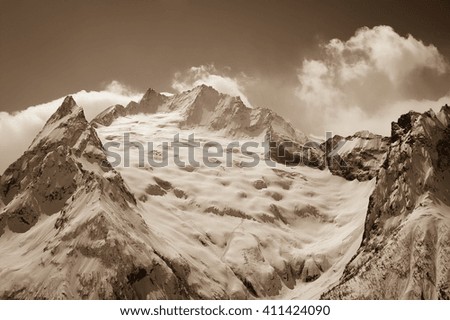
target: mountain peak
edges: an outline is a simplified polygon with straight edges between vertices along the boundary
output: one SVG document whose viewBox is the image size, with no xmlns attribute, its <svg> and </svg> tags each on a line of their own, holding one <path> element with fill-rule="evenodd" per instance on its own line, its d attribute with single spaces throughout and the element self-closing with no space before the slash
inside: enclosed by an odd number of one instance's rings
<svg viewBox="0 0 450 320">
<path fill-rule="evenodd" d="M 63 102 L 63 104 L 66 104 L 72 106 L 76 105 L 76 103 L 72 96 L 70 95 L 68 96 L 66 96 Z"/>
<path fill-rule="evenodd" d="M 190 92 L 198 93 L 199 94 L 203 92 L 213 92 L 218 94 L 219 93 L 216 89 L 211 86 L 209 86 L 205 84 L 201 84 L 197 86 L 190 90 Z"/>
<path fill-rule="evenodd" d="M 157 108 L 167 101 L 168 97 L 165 96 L 156 91 L 152 88 L 149 88 L 143 96 L 138 103 L 130 102 L 125 109 L 125 113 L 130 115 L 134 114 L 143 113 L 152 113 L 156 112 Z"/>
<path fill-rule="evenodd" d="M 391 142 L 394 142 L 398 140 L 400 136 L 410 131 L 415 121 L 420 115 L 420 113 L 413 111 L 409 111 L 408 113 L 401 115 L 397 121 L 398 122 L 392 122 L 391 125 Z"/>
<path fill-rule="evenodd" d="M 81 107 L 79 107 L 73 97 L 69 95 L 64 99 L 62 104 L 61 105 L 53 115 L 50 119 L 60 119 L 70 114 L 79 112 L 80 110 L 82 111 Z"/>
<path fill-rule="evenodd" d="M 72 96 L 67 96 L 61 105 L 49 119 L 34 140 L 30 147 L 33 148 L 42 143 L 49 143 L 53 141 L 65 140 L 76 141 L 76 140 L 82 132 L 88 128 L 89 124 L 86 119 L 82 108 L 76 103 Z"/>
<path fill-rule="evenodd" d="M 0 196 L 6 209 L 0 215 L 0 237 L 7 224 L 12 232 L 24 232 L 36 224 L 42 214 L 50 215 L 60 211 L 79 188 L 89 188 L 101 191 L 101 184 L 105 185 L 110 182 L 114 183 L 117 192 L 125 202 L 134 203 L 134 198 L 122 184 L 120 175 L 114 170 L 108 161 L 102 143 L 93 127 L 86 121 L 82 108 L 77 105 L 71 96 L 65 98 L 62 104 L 46 123 L 29 148 L 21 157 L 7 168 L 4 175 L 0 177 Z M 108 180 L 103 176 L 108 173 Z"/>
<path fill-rule="evenodd" d="M 139 104 L 144 105 L 149 103 L 153 103 L 155 101 L 160 101 L 158 102 L 164 101 L 169 97 L 165 95 L 164 95 L 150 87 L 145 93 L 142 97 L 139 102 Z"/>
<path fill-rule="evenodd" d="M 140 101 L 141 102 L 145 101 L 154 96 L 156 96 L 160 95 L 159 93 L 152 88 L 149 88 L 142 97 Z"/>
</svg>

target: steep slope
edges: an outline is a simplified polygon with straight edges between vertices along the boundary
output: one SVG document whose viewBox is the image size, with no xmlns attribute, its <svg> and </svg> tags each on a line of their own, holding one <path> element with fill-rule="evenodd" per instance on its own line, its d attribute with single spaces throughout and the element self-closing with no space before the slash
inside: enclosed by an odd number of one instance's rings
<svg viewBox="0 0 450 320">
<path fill-rule="evenodd" d="M 449 124 L 450 108 L 445 105 L 437 115 L 431 110 L 422 114 L 411 112 L 400 117 L 397 123 L 393 122 L 390 147 L 385 161 L 378 175 L 375 190 L 371 196 L 366 220 L 363 240 L 358 253 L 347 266 L 341 283 L 325 295 L 324 298 L 417 299 L 450 299 L 450 143 L 450 128 Z"/>
<path fill-rule="evenodd" d="M 125 185 L 121 177 L 111 166 L 107 160 L 95 130 L 87 123 L 82 110 L 71 97 L 67 97 L 33 142 L 28 151 L 7 169 L 0 180 L 0 192 L 5 205 L 0 214 L 0 278 L 0 298 L 96 298 L 187 297 L 188 293 L 173 268 L 181 271 L 186 277 L 189 269 L 168 245 L 156 240 L 141 217 L 133 209 L 137 202 Z M 160 255 L 157 250 L 165 251 Z"/>
</svg>

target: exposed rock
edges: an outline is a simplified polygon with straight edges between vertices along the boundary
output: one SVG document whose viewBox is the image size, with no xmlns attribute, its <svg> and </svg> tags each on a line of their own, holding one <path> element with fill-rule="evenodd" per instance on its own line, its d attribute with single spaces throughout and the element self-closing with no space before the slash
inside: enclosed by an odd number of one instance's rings
<svg viewBox="0 0 450 320">
<path fill-rule="evenodd" d="M 253 185 L 254 187 L 259 190 L 267 188 L 267 185 L 265 181 L 261 179 L 259 179 L 255 181 L 254 180 Z"/>
<path fill-rule="evenodd" d="M 374 134 L 367 131 L 362 131 L 346 138 L 337 135 L 327 141 L 321 145 L 322 150 L 326 153 L 327 165 L 329 169 L 333 174 L 341 176 L 349 180 L 357 179 L 360 181 L 370 180 L 376 176 L 383 162 L 387 152 L 389 144 L 389 138 Z"/>
</svg>

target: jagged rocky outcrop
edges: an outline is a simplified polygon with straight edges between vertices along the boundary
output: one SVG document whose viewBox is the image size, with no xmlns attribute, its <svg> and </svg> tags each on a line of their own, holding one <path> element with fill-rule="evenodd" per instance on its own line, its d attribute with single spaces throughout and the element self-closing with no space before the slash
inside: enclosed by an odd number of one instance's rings
<svg viewBox="0 0 450 320">
<path fill-rule="evenodd" d="M 387 152 L 389 144 L 389 138 L 366 131 L 361 131 L 345 138 L 341 136 L 336 135 L 329 139 L 321 145 L 321 150 L 324 151 L 326 159 L 326 165 L 333 174 L 341 176 L 349 180 L 355 179 L 362 181 L 373 179 L 377 174 L 383 162 Z"/>
<path fill-rule="evenodd" d="M 295 165 L 304 165 L 315 168 L 322 169 L 328 168 L 332 174 L 340 176 L 348 180 L 355 180 L 364 181 L 373 179 L 377 174 L 384 160 L 389 144 L 389 138 L 374 134 L 367 131 L 362 131 L 347 137 L 336 135 L 321 144 L 311 141 L 304 143 L 300 143 L 277 136 L 276 131 L 266 139 L 270 141 L 271 159 L 283 164 L 290 166 Z"/>
<path fill-rule="evenodd" d="M 392 123 L 391 140 L 386 158 L 378 174 L 376 187 L 370 198 L 363 239 L 357 254 L 347 266 L 343 277 L 338 285 L 326 294 L 323 298 L 357 299 L 450 299 L 450 117 L 450 107 L 444 106 L 437 115 L 431 110 L 422 114 L 411 112 L 400 117 L 398 121 Z"/>
<path fill-rule="evenodd" d="M 265 139 L 269 144 L 269 155 L 270 159 L 287 166 L 294 166 L 303 165 L 323 170 L 326 166 L 325 153 L 321 150 L 320 145 L 314 142 L 306 142 L 301 143 L 294 140 L 289 139 L 284 136 L 280 136 L 276 132 L 269 130 Z"/>
</svg>

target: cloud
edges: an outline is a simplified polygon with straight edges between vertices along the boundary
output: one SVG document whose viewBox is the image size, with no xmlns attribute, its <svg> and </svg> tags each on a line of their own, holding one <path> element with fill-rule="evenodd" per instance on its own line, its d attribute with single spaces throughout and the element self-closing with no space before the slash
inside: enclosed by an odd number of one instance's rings
<svg viewBox="0 0 450 320">
<path fill-rule="evenodd" d="M 29 107 L 22 111 L 14 113 L 0 112 L 0 147 L 2 151 L 2 157 L 0 157 L 0 172 L 2 172 L 28 148 L 33 139 L 42 128 L 47 120 L 56 110 L 61 104 L 64 98 L 62 97 L 47 103 Z M 116 104 L 121 104 L 126 105 L 132 100 L 138 101 L 142 95 L 136 92 L 124 85 L 116 81 L 113 81 L 106 85 L 104 90 L 98 91 L 82 91 L 72 94 L 77 104 L 83 107 L 86 117 L 89 121 L 102 111 L 109 106 Z"/>
<path fill-rule="evenodd" d="M 107 84 L 106 84 L 105 88 L 100 92 L 105 92 L 107 93 L 116 95 L 121 97 L 116 97 L 118 98 L 122 97 L 126 99 L 130 97 L 139 98 L 142 96 L 142 93 L 136 91 L 132 88 L 116 80 L 114 80 Z"/>
<path fill-rule="evenodd" d="M 246 75 L 241 73 L 238 77 L 233 77 L 226 75 L 224 71 L 218 71 L 214 65 L 199 65 L 201 66 L 191 68 L 184 72 L 177 72 L 172 83 L 172 88 L 179 92 L 186 91 L 203 84 L 211 86 L 220 92 L 234 96 L 239 96 L 246 106 L 252 107 L 245 93 L 245 83 L 251 81 Z"/>
<path fill-rule="evenodd" d="M 378 26 L 371 29 L 365 27 L 356 31 L 355 35 L 346 41 L 333 39 L 321 47 L 322 59 L 305 59 L 298 73 L 299 86 L 296 90 L 296 95 L 300 101 L 300 108 L 306 124 L 312 132 L 317 129 L 337 132 L 343 134 L 350 134 L 355 131 L 365 129 L 384 134 L 389 134 L 390 122 L 397 119 L 399 115 L 410 110 L 423 111 L 432 107 L 438 108 L 442 103 L 447 102 L 450 95 L 448 64 L 435 46 L 426 44 L 410 35 L 404 37 L 398 34 L 390 26 Z"/>
</svg>

